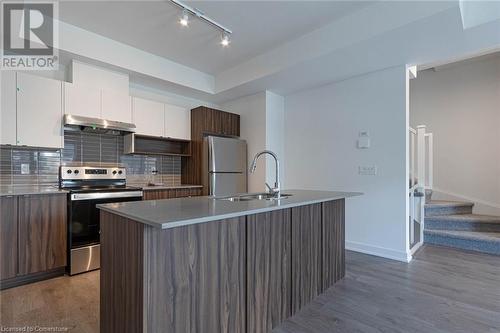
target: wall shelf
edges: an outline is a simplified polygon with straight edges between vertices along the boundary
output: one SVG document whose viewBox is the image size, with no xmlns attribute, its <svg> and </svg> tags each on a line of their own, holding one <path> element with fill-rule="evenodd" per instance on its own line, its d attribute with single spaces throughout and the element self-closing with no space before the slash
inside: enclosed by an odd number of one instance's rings
<svg viewBox="0 0 500 333">
<path fill-rule="evenodd" d="M 165 137 L 161 137 L 142 135 L 133 133 L 124 136 L 124 154 L 131 154 L 154 155 L 178 156 L 185 157 L 191 156 L 191 141 L 189 140 L 180 139 Z"/>
</svg>

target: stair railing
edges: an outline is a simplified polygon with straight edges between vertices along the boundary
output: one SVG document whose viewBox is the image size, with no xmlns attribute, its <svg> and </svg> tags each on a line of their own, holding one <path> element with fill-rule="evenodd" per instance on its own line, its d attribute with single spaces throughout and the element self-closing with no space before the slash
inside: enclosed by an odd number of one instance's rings
<svg viewBox="0 0 500 333">
<path fill-rule="evenodd" d="M 410 215 L 410 237 L 409 242 L 412 250 L 416 250 L 420 246 L 423 241 L 424 215 L 425 195 L 426 190 L 432 190 L 433 186 L 433 134 L 426 131 L 426 125 L 420 125 L 416 129 L 409 127 L 409 150 L 410 160 L 409 173 L 410 171 L 409 179 Z M 420 235 L 419 244 L 415 244 L 415 224 L 417 221 L 420 226 Z"/>
</svg>

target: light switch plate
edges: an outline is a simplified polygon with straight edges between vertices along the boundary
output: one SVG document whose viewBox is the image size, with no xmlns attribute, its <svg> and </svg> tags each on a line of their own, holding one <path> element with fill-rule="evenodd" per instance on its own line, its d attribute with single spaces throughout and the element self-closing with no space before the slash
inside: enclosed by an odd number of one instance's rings
<svg viewBox="0 0 500 333">
<path fill-rule="evenodd" d="M 30 172 L 30 165 L 26 163 L 22 163 L 21 166 L 21 174 L 29 174 Z"/>
<path fill-rule="evenodd" d="M 373 166 L 359 166 L 358 169 L 358 174 L 361 175 L 377 175 L 377 166 L 375 165 L 371 165 Z"/>
</svg>

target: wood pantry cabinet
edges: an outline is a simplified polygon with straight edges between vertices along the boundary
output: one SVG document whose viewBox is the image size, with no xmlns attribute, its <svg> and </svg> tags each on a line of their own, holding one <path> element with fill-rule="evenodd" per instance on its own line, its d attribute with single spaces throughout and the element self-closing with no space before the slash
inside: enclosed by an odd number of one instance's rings
<svg viewBox="0 0 500 333">
<path fill-rule="evenodd" d="M 333 285 L 334 281 L 344 277 L 344 199 L 196 224 L 160 229 L 105 211 L 101 211 L 101 332 L 112 333 L 169 332 L 176 333 L 193 332 L 216 333 L 265 333 L 270 331 L 307 304 L 317 295 Z"/>
<path fill-rule="evenodd" d="M 67 217 L 66 194 L 46 194 L 11 196 L 0 197 L 1 210 L 0 230 L 2 265 L 1 285 L 2 289 L 58 275 L 64 274 L 66 263 L 67 247 Z"/>
<path fill-rule="evenodd" d="M 202 184 L 202 156 L 203 138 L 207 135 L 214 135 L 240 137 L 240 115 L 206 107 L 201 106 L 191 110 L 191 130 L 192 156 L 185 161 L 182 166 L 182 183 L 189 184 L 200 184 L 204 186 L 204 195 L 208 195 L 208 184 Z"/>
</svg>

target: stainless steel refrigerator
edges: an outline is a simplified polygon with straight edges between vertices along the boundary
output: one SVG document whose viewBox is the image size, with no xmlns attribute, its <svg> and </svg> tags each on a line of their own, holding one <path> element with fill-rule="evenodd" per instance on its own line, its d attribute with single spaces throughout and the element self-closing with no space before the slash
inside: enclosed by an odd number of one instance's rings
<svg viewBox="0 0 500 333">
<path fill-rule="evenodd" d="M 224 196 L 247 192 L 247 141 L 234 138 L 211 136 L 204 137 L 203 154 L 203 183 L 209 189 L 208 194 L 214 196 Z"/>
</svg>

